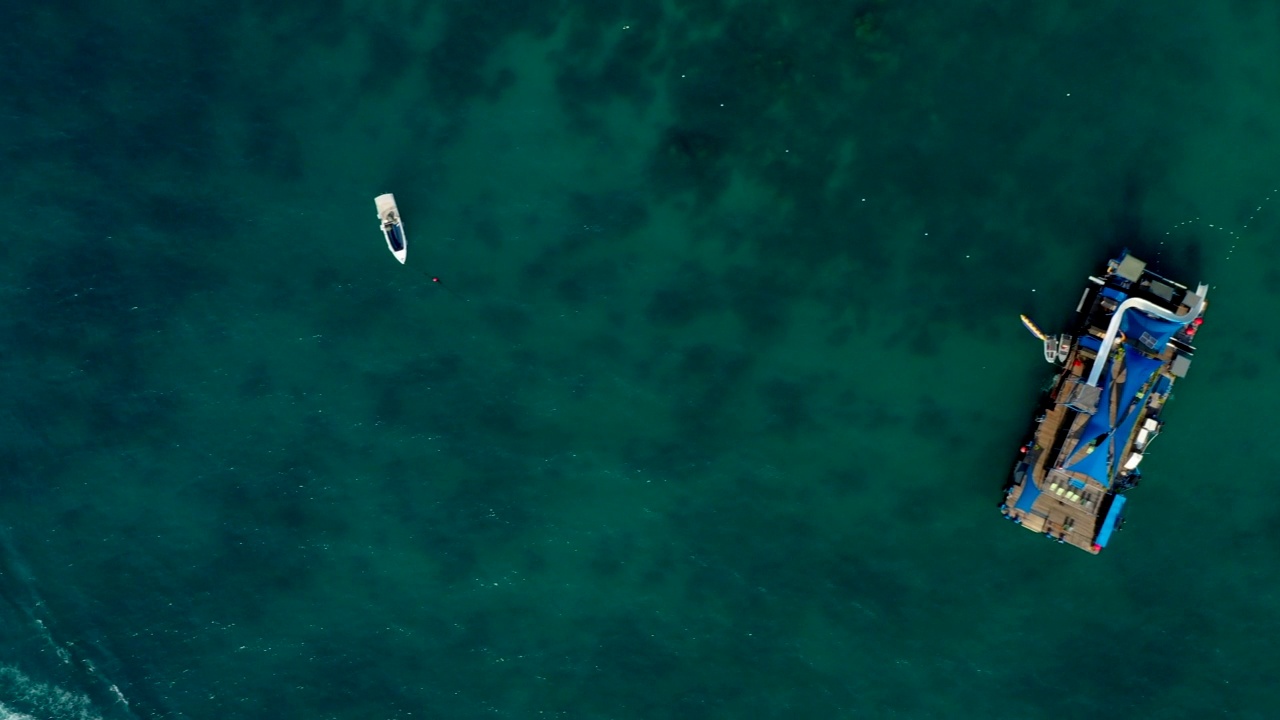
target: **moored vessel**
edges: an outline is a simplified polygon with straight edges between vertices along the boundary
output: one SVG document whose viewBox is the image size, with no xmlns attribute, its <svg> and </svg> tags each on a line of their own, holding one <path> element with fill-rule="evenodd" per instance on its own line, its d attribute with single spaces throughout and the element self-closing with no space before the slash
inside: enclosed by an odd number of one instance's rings
<svg viewBox="0 0 1280 720">
<path fill-rule="evenodd" d="M 1105 548 L 1124 521 L 1125 491 L 1137 485 L 1141 477 L 1139 466 L 1163 425 L 1163 412 L 1175 381 L 1186 375 L 1195 350 L 1192 343 L 1203 320 L 1208 286 L 1202 283 L 1194 290 L 1150 271 L 1144 262 L 1125 252 L 1108 263 L 1103 277 L 1091 277 L 1080 302 L 1074 335 L 1046 336 L 1041 333 L 1046 361 L 1064 363 L 1036 411 L 1030 439 L 1022 445 L 1000 509 L 1006 518 L 1028 529 L 1095 554 Z M 1024 326 L 1036 327 L 1023 315 Z"/>
</svg>

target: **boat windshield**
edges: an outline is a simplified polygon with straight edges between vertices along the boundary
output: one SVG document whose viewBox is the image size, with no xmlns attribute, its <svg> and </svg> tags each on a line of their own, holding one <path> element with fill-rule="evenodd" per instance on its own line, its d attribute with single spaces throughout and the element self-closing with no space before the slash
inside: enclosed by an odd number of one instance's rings
<svg viewBox="0 0 1280 720">
<path fill-rule="evenodd" d="M 400 251 L 404 249 L 403 231 L 400 225 L 389 225 L 384 227 L 384 232 L 393 250 Z"/>
</svg>

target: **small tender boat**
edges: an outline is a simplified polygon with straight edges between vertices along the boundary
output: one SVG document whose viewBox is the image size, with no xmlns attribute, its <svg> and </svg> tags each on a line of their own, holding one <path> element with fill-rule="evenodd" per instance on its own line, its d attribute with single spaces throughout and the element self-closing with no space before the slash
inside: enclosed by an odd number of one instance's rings
<svg viewBox="0 0 1280 720">
<path fill-rule="evenodd" d="M 1044 352 L 1045 360 L 1050 363 L 1056 363 L 1058 354 L 1059 347 L 1058 336 L 1055 335 L 1044 338 Z"/>
<path fill-rule="evenodd" d="M 1057 351 L 1057 362 L 1065 362 L 1070 352 L 1072 337 L 1064 334 L 1059 336 L 1059 343 Z"/>
<path fill-rule="evenodd" d="M 377 196 L 375 202 L 383 233 L 389 249 L 395 258 L 402 264 L 406 263 L 407 249 L 406 239 L 402 220 L 393 194 L 388 193 Z"/>
</svg>

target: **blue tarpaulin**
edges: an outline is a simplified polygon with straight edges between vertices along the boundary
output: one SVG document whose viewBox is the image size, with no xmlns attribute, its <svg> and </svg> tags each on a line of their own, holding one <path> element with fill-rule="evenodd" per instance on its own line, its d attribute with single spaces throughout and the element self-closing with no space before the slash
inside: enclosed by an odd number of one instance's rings
<svg viewBox="0 0 1280 720">
<path fill-rule="evenodd" d="M 1111 469 L 1110 457 L 1112 448 L 1112 438 L 1109 433 L 1105 439 L 1096 446 L 1091 453 L 1084 454 L 1086 445 L 1081 446 L 1077 451 L 1079 458 L 1073 464 L 1066 466 L 1068 470 L 1086 475 L 1094 479 L 1106 487 L 1110 487 Z M 1092 437 L 1086 440 L 1092 441 Z"/>
<path fill-rule="evenodd" d="M 1134 404 L 1133 400 L 1162 364 L 1162 359 L 1150 357 L 1130 346 L 1125 347 L 1126 377 L 1118 403 L 1119 413 L 1122 417 L 1114 433 L 1115 442 L 1118 450 L 1125 446 L 1144 407 L 1143 403 Z M 1117 466 L 1124 459 L 1116 457 Z"/>
<path fill-rule="evenodd" d="M 1111 436 L 1115 426 L 1114 419 L 1111 414 L 1111 394 L 1113 389 L 1111 364 L 1109 360 L 1099 379 L 1100 400 L 1097 410 L 1089 419 L 1081 431 L 1080 444 L 1073 450 L 1074 460 L 1066 463 L 1066 469 L 1086 475 L 1096 480 L 1105 487 L 1110 487 L 1111 469 L 1110 455 L 1112 446 Z M 1106 436 L 1091 453 L 1085 454 L 1087 446 L 1100 436 Z"/>
<path fill-rule="evenodd" d="M 1080 438 L 1084 441 L 1091 441 L 1100 435 L 1110 432 L 1115 425 L 1111 415 L 1112 371 L 1112 364 L 1108 361 L 1100 376 L 1098 385 L 1099 391 L 1099 402 L 1096 412 L 1091 416 L 1082 430 Z"/>
<path fill-rule="evenodd" d="M 1096 354 L 1100 351 L 1101 341 L 1100 339 L 1092 335 L 1084 335 L 1079 338 L 1079 346 L 1090 350 Z"/>
<path fill-rule="evenodd" d="M 1029 513 L 1035 501 L 1041 493 L 1041 489 L 1028 477 L 1024 483 L 1022 492 L 1017 502 L 1014 507 L 1021 511 Z"/>
<path fill-rule="evenodd" d="M 1100 399 L 1097 411 L 1089 419 L 1080 433 L 1081 445 L 1074 450 L 1074 461 L 1066 464 L 1066 469 L 1086 475 L 1109 487 L 1118 465 L 1124 459 L 1111 455 L 1122 451 L 1141 413 L 1142 403 L 1134 404 L 1133 400 L 1163 363 L 1161 359 L 1148 356 L 1136 348 L 1126 346 L 1124 351 L 1126 374 L 1125 382 L 1118 389 L 1111 381 L 1112 368 L 1108 366 L 1101 375 L 1099 383 Z M 1084 454 L 1088 444 L 1101 436 L 1106 436 L 1088 455 Z M 1112 394 L 1119 390 L 1115 405 L 1117 417 L 1112 415 Z"/>
<path fill-rule="evenodd" d="M 1111 287 L 1104 287 L 1100 292 L 1101 296 L 1112 299 L 1118 302 L 1121 302 L 1128 296 L 1124 293 Z"/>
<path fill-rule="evenodd" d="M 1156 318 L 1150 316 L 1136 309 L 1131 309 L 1124 314 L 1121 321 L 1121 329 L 1129 338 L 1141 344 L 1154 352 L 1162 352 L 1172 336 L 1183 327 L 1183 323 Z"/>
<path fill-rule="evenodd" d="M 1153 390 L 1153 394 L 1158 395 L 1167 395 L 1171 387 L 1172 382 L 1171 378 L 1166 375 L 1161 375 L 1156 382 Z"/>
<path fill-rule="evenodd" d="M 1125 346 L 1125 356 L 1126 377 L 1118 403 L 1119 413 L 1125 414 L 1133 400 L 1150 379 L 1163 362 L 1160 358 L 1149 356 L 1132 346 Z"/>
<path fill-rule="evenodd" d="M 1105 547 L 1116 528 L 1122 517 L 1122 510 L 1127 500 L 1125 496 L 1121 495 L 1117 495 L 1114 500 L 1098 534 L 1095 544 L 1101 547 Z"/>
<path fill-rule="evenodd" d="M 1141 405 L 1128 413 L 1126 417 L 1120 423 L 1114 434 L 1117 449 L 1123 449 L 1127 441 L 1132 434 L 1138 418 L 1142 415 Z M 1116 461 L 1117 468 L 1125 459 L 1118 457 Z"/>
</svg>

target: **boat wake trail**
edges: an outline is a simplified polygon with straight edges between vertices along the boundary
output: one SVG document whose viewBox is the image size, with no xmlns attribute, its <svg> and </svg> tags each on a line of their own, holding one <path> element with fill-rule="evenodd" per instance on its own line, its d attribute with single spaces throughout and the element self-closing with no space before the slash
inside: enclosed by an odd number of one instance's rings
<svg viewBox="0 0 1280 720">
<path fill-rule="evenodd" d="M 86 695 L 70 692 L 54 685 L 34 680 L 12 666 L 0 665 L 0 720 L 102 720 L 102 716 L 95 711 L 91 701 Z"/>
<path fill-rule="evenodd" d="M 0 720 L 108 720 L 136 718 L 120 688 L 101 673 L 82 651 L 87 646 L 60 642 L 51 628 L 52 622 L 33 576 L 14 548 L 5 530 L 0 527 Z"/>
</svg>

